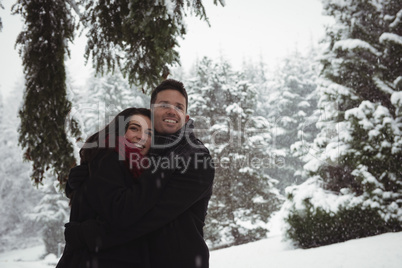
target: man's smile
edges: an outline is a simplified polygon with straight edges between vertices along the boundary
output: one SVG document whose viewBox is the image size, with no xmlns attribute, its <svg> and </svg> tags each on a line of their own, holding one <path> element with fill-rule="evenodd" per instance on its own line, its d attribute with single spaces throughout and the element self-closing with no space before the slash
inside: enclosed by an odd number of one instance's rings
<svg viewBox="0 0 402 268">
<path fill-rule="evenodd" d="M 178 123 L 178 121 L 173 119 L 164 119 L 163 121 L 167 123 L 173 123 L 171 124 Z"/>
</svg>

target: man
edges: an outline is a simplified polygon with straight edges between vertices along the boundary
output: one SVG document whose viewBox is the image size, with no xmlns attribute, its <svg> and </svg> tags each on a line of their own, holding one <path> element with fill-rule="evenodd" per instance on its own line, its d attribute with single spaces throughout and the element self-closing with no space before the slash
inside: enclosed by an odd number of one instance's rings
<svg viewBox="0 0 402 268">
<path fill-rule="evenodd" d="M 95 180 L 88 179 L 85 183 L 87 188 L 96 193 L 88 196 L 89 201 L 99 214 L 99 218 L 103 220 L 104 224 L 85 223 L 77 225 L 67 224 L 66 229 L 66 240 L 67 244 L 74 241 L 74 236 L 80 235 L 91 250 L 100 252 L 118 246 L 123 247 L 140 239 L 147 242 L 149 256 L 139 256 L 149 259 L 150 267 L 176 268 L 209 267 L 209 252 L 203 237 L 203 229 L 208 203 L 212 193 L 212 187 L 214 175 L 214 167 L 209 152 L 194 135 L 192 122 L 187 114 L 188 100 L 186 91 L 182 83 L 171 79 L 163 81 L 151 94 L 151 107 L 154 135 L 150 155 L 150 167 L 138 178 L 138 182 L 130 189 L 120 184 L 111 176 Z"/>
</svg>

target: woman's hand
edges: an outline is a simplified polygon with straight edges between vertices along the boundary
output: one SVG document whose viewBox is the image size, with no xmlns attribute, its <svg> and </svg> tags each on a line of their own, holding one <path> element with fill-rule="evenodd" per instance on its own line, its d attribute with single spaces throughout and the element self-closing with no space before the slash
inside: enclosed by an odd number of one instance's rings
<svg viewBox="0 0 402 268">
<path fill-rule="evenodd" d="M 66 184 L 65 193 L 67 197 L 71 199 L 72 195 L 72 194 L 76 189 L 80 187 L 85 180 L 89 178 L 89 169 L 88 165 L 84 164 L 80 165 L 78 165 L 70 169 L 69 177 L 67 182 Z"/>
<path fill-rule="evenodd" d="M 66 243 L 67 244 L 74 250 L 79 250 L 85 248 L 86 248 L 86 246 L 81 227 L 81 223 L 77 222 L 69 222 L 69 223 L 64 224 L 65 228 L 64 234 Z"/>
</svg>

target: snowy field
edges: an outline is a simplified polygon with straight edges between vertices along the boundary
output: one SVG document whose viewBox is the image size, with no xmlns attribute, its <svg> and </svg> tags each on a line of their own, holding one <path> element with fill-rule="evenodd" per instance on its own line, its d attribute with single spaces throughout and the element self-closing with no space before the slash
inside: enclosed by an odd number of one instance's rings
<svg viewBox="0 0 402 268">
<path fill-rule="evenodd" d="M 281 241 L 280 236 L 275 236 L 256 242 L 211 252 L 210 264 L 210 268 L 266 268 L 270 267 L 289 268 L 301 267 L 316 268 L 346 267 L 355 268 L 377 268 L 381 267 L 388 268 L 398 268 L 402 267 L 402 232 L 397 233 L 388 233 L 372 237 L 353 240 L 342 243 L 311 249 L 304 250 L 300 249 L 293 249 L 287 244 Z M 57 261 L 56 257 L 51 255 L 40 261 L 39 257 L 43 254 L 44 246 L 37 246 L 31 248 L 3 253 L 0 254 L 0 268 L 45 268 L 54 267 Z"/>
</svg>

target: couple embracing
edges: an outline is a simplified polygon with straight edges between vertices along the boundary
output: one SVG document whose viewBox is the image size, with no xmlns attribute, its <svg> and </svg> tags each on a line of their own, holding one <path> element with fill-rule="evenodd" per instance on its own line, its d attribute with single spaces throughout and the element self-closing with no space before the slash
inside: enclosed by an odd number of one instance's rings
<svg viewBox="0 0 402 268">
<path fill-rule="evenodd" d="M 151 97 L 151 110 L 143 108 L 129 108 L 121 112 L 103 129 L 88 138 L 80 152 L 81 164 L 71 170 L 66 187 L 66 193 L 70 200 L 71 207 L 70 222 L 66 224 L 65 234 L 66 246 L 57 268 L 77 268 L 81 267 L 102 268 L 182 268 L 209 267 L 209 251 L 203 237 L 203 229 L 209 200 L 212 194 L 212 188 L 215 170 L 212 159 L 207 148 L 193 135 L 193 125 L 187 113 L 188 99 L 186 91 L 182 83 L 168 78 L 153 90 Z"/>
</svg>

